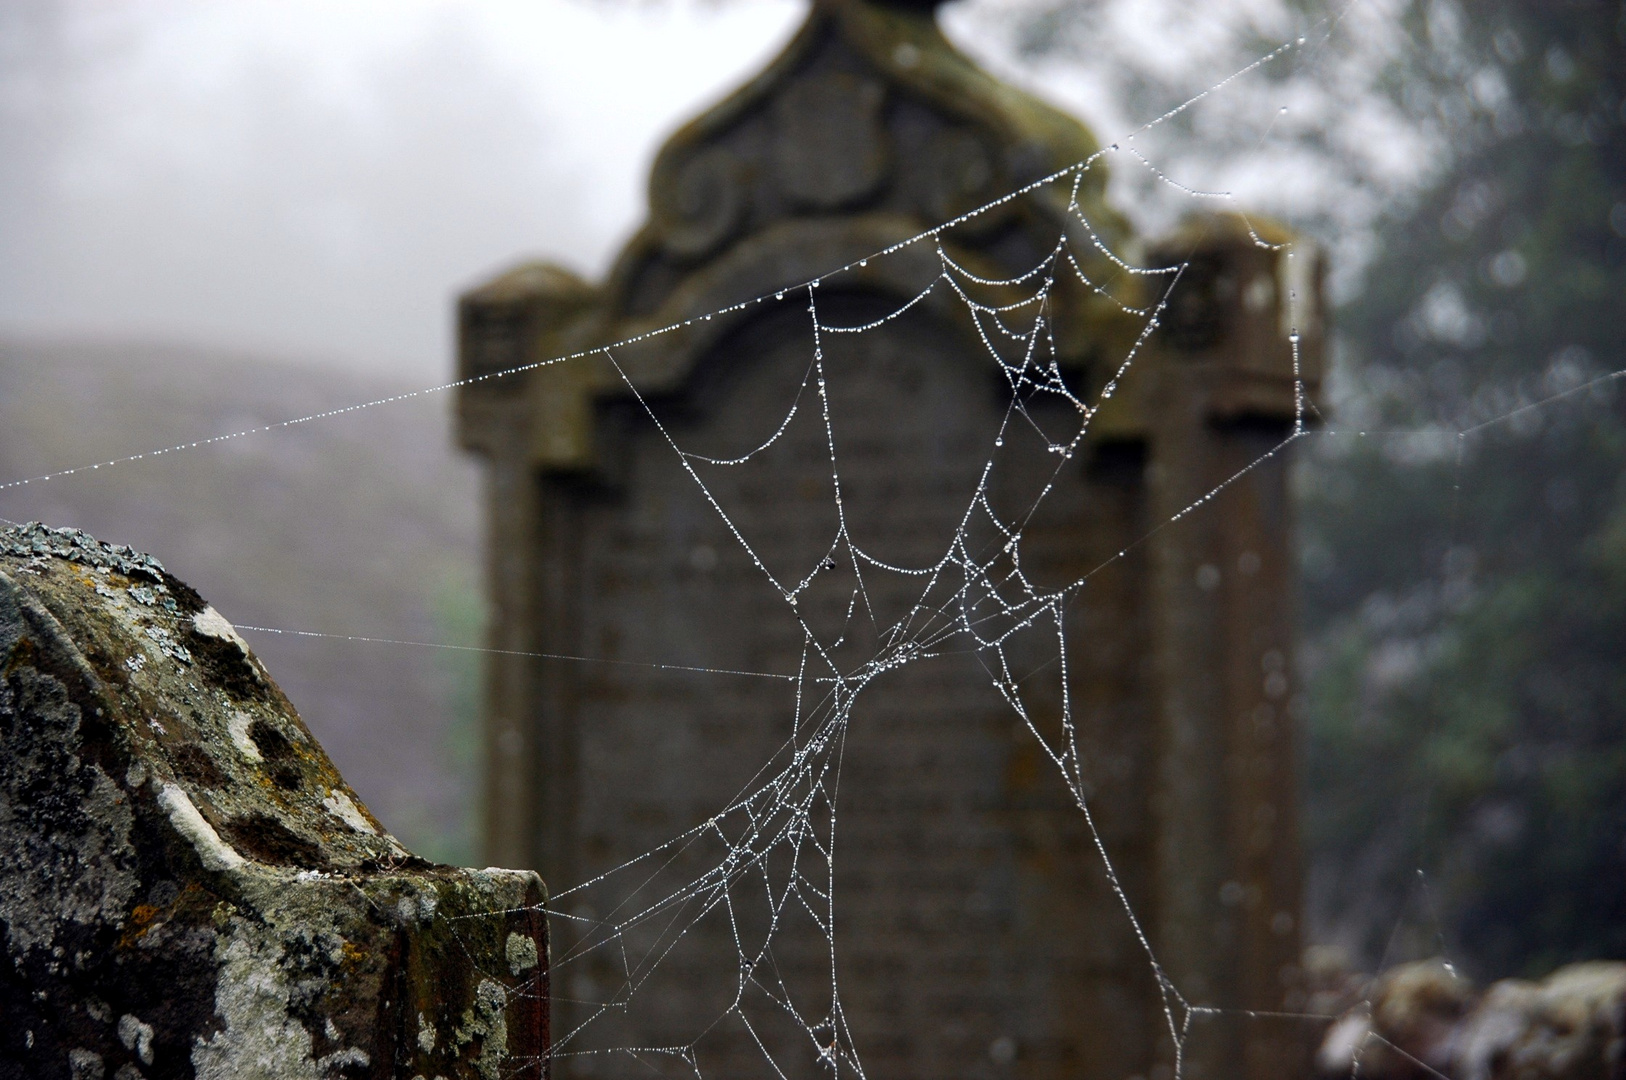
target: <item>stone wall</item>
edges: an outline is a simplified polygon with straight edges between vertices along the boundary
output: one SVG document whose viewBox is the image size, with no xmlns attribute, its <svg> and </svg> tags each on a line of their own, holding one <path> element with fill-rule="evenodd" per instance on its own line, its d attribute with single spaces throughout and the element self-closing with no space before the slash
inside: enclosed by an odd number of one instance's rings
<svg viewBox="0 0 1626 1080">
<path fill-rule="evenodd" d="M 1317 1056 L 1317 1074 L 1323 1080 L 1355 1076 L 1378 1080 L 1418 1080 L 1442 1076 L 1463 1080 L 1619 1080 L 1626 1075 L 1626 962 L 1590 962 L 1567 965 L 1540 981 L 1506 979 L 1481 989 L 1440 960 L 1399 965 L 1369 983 L 1351 979 L 1344 993 L 1355 1000 L 1328 1030 Z"/>
</svg>

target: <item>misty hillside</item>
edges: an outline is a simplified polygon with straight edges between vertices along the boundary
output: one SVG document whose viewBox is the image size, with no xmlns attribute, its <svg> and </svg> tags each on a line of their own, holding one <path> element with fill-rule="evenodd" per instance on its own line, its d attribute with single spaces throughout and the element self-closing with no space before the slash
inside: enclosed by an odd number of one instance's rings
<svg viewBox="0 0 1626 1080">
<path fill-rule="evenodd" d="M 444 392 L 175 454 L 0 491 L 0 518 L 82 528 L 101 539 L 150 551 L 237 624 L 384 638 L 478 644 L 479 470 L 450 445 L 448 418 L 452 397 Z M 0 340 L 0 483 L 248 428 L 415 389 L 392 380 L 183 347 L 122 343 Z M 341 769 L 379 817 L 410 846 L 431 858 L 473 860 L 474 729 L 479 665 L 478 654 L 243 631 Z"/>
</svg>

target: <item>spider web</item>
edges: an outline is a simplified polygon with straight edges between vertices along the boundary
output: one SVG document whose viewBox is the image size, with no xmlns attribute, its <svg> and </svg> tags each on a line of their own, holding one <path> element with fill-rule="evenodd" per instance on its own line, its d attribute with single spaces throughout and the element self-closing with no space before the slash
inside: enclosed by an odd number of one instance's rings
<svg viewBox="0 0 1626 1080">
<path fill-rule="evenodd" d="M 793 306 L 806 312 L 807 364 L 784 412 L 761 423 L 766 436 L 743 455 L 717 456 L 691 451 L 630 376 L 619 357 L 642 338 L 582 354 L 608 364 L 702 500 L 750 562 L 758 581 L 787 607 L 803 640 L 787 739 L 725 806 L 667 842 L 554 895 L 547 908 L 557 928 L 553 986 L 594 985 L 571 975 L 590 964 L 614 973 L 596 996 L 554 997 L 577 1007 L 575 1022 L 556 1031 L 552 1058 L 565 1063 L 629 1057 L 659 1073 L 661 1060 L 699 1078 L 708 1075 L 701 1043 L 723 1024 L 735 1024 L 760 1055 L 762 1075 L 788 1077 L 814 1067 L 834 1075 L 866 1076 L 859 1043 L 843 1003 L 837 942 L 837 822 L 844 747 L 870 687 L 895 672 L 957 653 L 974 653 L 990 684 L 1048 759 L 1082 817 L 1121 914 L 1154 975 L 1177 1072 L 1192 1019 L 1211 1010 L 1194 1006 L 1164 973 L 1094 820 L 1070 684 L 1066 608 L 1091 577 L 1130 549 L 1059 587 L 1040 584 L 1024 567 L 1024 532 L 1156 330 L 1185 266 L 1136 266 L 1106 244 L 1079 204 L 1080 183 L 1107 151 L 1000 200 L 1064 190 L 1066 222 L 1049 253 L 1022 273 L 999 279 L 975 274 L 949 255 L 953 229 L 995 204 L 802 285 L 752 299 L 680 325 L 758 307 Z M 880 556 L 857 539 L 850 524 L 826 343 L 834 337 L 876 332 L 935 297 L 963 308 L 1004 391 L 1004 408 L 979 475 L 963 494 L 958 519 L 932 562 L 910 565 Z M 775 569 L 716 483 L 717 473 L 752 466 L 788 437 L 799 417 L 821 430 L 835 523 L 820 551 L 789 573 Z M 1136 340 L 1093 396 L 1070 384 L 1056 340 L 1053 299 L 1064 281 L 1105 297 L 1140 327 Z M 663 965 L 682 966 L 685 940 L 709 920 L 736 957 L 727 991 L 715 993 L 713 1022 L 674 1042 L 637 1041 L 637 1034 L 664 1027 L 658 978 Z M 920 292 L 875 318 L 841 323 L 826 315 L 820 297 L 839 292 L 845 277 L 916 244 L 931 246 L 939 271 Z M 1015 511 L 999 509 L 991 494 L 1008 440 L 1036 438 L 1053 461 Z M 839 629 L 821 632 L 803 605 L 825 576 L 846 567 L 853 577 Z M 1014 652 L 1032 652 L 1035 637 L 1062 700 L 1059 728 L 1044 723 L 1031 704 L 1033 668 Z M 914 598 L 899 617 L 885 615 L 875 582 L 887 578 L 913 582 Z M 1111 283 L 1143 278 L 1153 300 L 1138 307 L 1117 300 Z M 874 645 L 855 656 L 843 647 L 864 622 L 871 627 Z M 693 994 L 720 966 L 680 976 L 679 992 Z M 1302 383 L 1293 433 L 1242 473 L 1304 434 Z M 1173 523 L 1215 498 L 1221 484 L 1168 519 Z M 1299 334 L 1289 333 L 1297 368 Z M 604 897 L 604 910 L 579 900 Z"/>
<path fill-rule="evenodd" d="M 871 687 L 894 673 L 954 654 L 973 654 L 997 694 L 1041 751 L 1085 822 L 1095 856 L 1156 985 L 1176 1077 L 1194 1019 L 1221 1011 L 1193 1003 L 1165 972 L 1095 822 L 1071 683 L 1066 611 L 1090 578 L 1131 548 L 1061 586 L 1043 583 L 1023 565 L 1028 527 L 1090 432 L 1092 422 L 1141 358 L 1186 267 L 1140 265 L 1104 241 L 1079 204 L 1079 187 L 1090 170 L 1120 150 L 1116 143 L 1100 153 L 933 229 L 794 288 L 773 291 L 698 318 L 703 320 L 765 309 L 805 314 L 807 364 L 782 414 L 764 418 L 762 441 L 735 457 L 700 453 L 644 398 L 622 364 L 627 351 L 698 320 L 691 320 L 612 345 L 290 420 L 1 484 L 6 491 L 320 420 L 562 363 L 602 363 L 614 370 L 702 501 L 802 631 L 801 661 L 795 672 L 762 672 L 672 663 L 649 667 L 782 680 L 792 693 L 785 738 L 729 802 L 653 849 L 553 895 L 546 907 L 556 935 L 550 974 L 555 987 L 572 985 L 571 973 L 592 964 L 615 975 L 599 994 L 575 1001 L 576 1023 L 554 1032 L 554 1061 L 632 1060 L 651 1071 L 707 1076 L 699 1044 L 721 1025 L 736 1024 L 759 1055 L 762 1076 L 786 1078 L 813 1070 L 864 1078 L 863 1032 L 854 1030 L 843 1003 L 837 942 L 841 909 L 835 880 L 843 754 Z M 830 340 L 878 331 L 927 303 L 957 305 L 975 326 L 983 360 L 1003 386 L 1004 410 L 977 478 L 960 496 L 958 520 L 930 561 L 906 564 L 864 546 L 850 527 L 838 414 L 827 357 Z M 821 428 L 835 524 L 806 565 L 775 569 L 715 478 L 759 462 L 787 439 L 797 421 Z M 1066 217 L 1048 254 L 1020 274 L 992 278 L 972 272 L 949 253 L 954 230 L 1007 203 L 1061 193 Z M 703 923 L 718 927 L 733 953 L 732 974 L 713 996 L 714 1021 L 671 1042 L 647 1043 L 626 1037 L 640 1011 L 660 1017 L 659 973 L 685 961 L 686 942 Z M 1089 289 L 1138 323 L 1139 333 L 1098 391 L 1086 394 L 1068 379 L 1057 343 L 1056 293 L 1063 287 Z M 929 247 L 939 270 L 921 292 L 874 318 L 844 323 L 822 300 L 870 262 Z M 1001 470 L 1011 467 L 1003 451 L 1017 439 L 1038 441 L 1054 463 L 1031 481 L 1022 505 L 1002 508 L 989 493 Z M 1288 436 L 1243 470 L 1155 526 L 1166 529 L 1201 509 L 1235 479 L 1309 434 L 1364 438 L 1367 433 L 1305 427 L 1311 405 L 1298 381 L 1294 423 Z M 851 574 L 844 619 L 834 634 L 820 628 L 804 608 L 839 572 Z M 1451 434 L 1458 440 L 1626 376 L 1610 372 Z M 1225 198 L 1177 184 L 1125 138 L 1122 157 L 1193 201 Z M 1060 725 L 1045 724 L 1033 707 L 1032 679 L 1042 672 L 1060 696 Z M 1305 45 L 1300 37 L 1145 126 L 1153 128 L 1270 60 Z M 899 615 L 874 599 L 882 580 L 907 584 L 913 599 Z M 244 626 L 254 631 L 345 637 L 277 628 Z M 611 898 L 599 909 L 577 903 L 588 895 Z M 534 653 L 577 662 L 632 663 Z M 869 624 L 861 651 L 851 630 Z M 1025 657 L 1036 653 L 1052 658 L 1037 669 Z M 1289 334 L 1297 372 L 1298 332 Z M 1138 306 L 1122 297 L 1150 295 Z M 514 1073 L 536 1064 L 515 1060 Z"/>
</svg>

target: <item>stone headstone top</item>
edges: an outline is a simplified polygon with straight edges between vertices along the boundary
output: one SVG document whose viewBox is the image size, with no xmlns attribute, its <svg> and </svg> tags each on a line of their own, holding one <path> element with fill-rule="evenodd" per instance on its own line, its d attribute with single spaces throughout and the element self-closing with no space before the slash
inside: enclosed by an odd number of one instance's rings
<svg viewBox="0 0 1626 1080">
<path fill-rule="evenodd" d="M 932 17 L 933 3 L 817 0 L 800 32 L 762 72 L 674 134 L 657 155 L 649 180 L 649 216 L 600 285 L 548 264 L 523 265 L 462 297 L 460 375 L 471 380 L 657 331 L 653 339 L 617 352 L 617 363 L 640 394 L 680 393 L 703 355 L 777 303 L 806 304 L 806 294 L 780 293 L 847 266 L 831 287 L 908 299 L 943 272 L 934 239 L 895 246 L 956 220 L 940 242 L 957 264 L 993 279 L 1023 273 L 1047 255 L 1061 231 L 1075 230 L 1087 265 L 1095 249 L 1066 211 L 1072 196 L 1097 237 L 1114 246 L 1128 239 L 1128 226 L 1105 202 L 1105 162 L 1002 202 L 1003 197 L 1092 159 L 1101 146 L 1079 121 L 986 73 L 947 40 Z M 575 470 L 595 467 L 594 402 L 627 393 L 619 374 L 599 357 L 472 383 L 460 396 L 464 444 L 491 453 L 492 410 L 525 409 L 532 459 L 546 469 Z M 1061 281 L 1054 294 L 1064 360 L 1078 367 L 1128 344 L 1135 330 L 1110 298 Z M 946 289 L 925 302 L 947 318 L 959 317 Z"/>
<path fill-rule="evenodd" d="M 233 626 L 151 556 L 36 524 L 0 532 L 0 937 L 0 1076 L 130 1080 L 143 1076 L 258 1077 L 541 1075 L 547 1038 L 544 890 L 535 873 L 436 866 L 408 852 L 364 807 Z"/>
</svg>

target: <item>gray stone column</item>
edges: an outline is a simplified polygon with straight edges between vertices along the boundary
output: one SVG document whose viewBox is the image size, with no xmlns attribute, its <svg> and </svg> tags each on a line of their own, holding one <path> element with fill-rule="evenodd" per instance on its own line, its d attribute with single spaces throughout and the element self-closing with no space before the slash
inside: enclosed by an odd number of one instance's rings
<svg viewBox="0 0 1626 1080">
<path fill-rule="evenodd" d="M 1303 1075 L 1313 1030 L 1301 1021 L 1245 1016 L 1244 1011 L 1290 1011 L 1302 1002 L 1298 972 L 1301 910 L 1293 656 L 1295 575 L 1288 485 L 1291 445 L 1303 397 L 1301 380 L 1313 383 L 1319 367 L 1319 257 L 1308 243 L 1285 247 L 1289 234 L 1231 217 L 1202 218 L 1159 245 L 1155 261 L 1187 265 L 1163 315 L 1150 394 L 1151 480 L 1154 515 L 1152 595 L 1158 668 L 1158 751 L 1151 805 L 1157 838 L 1154 940 L 1166 974 L 1190 1005 L 1224 1011 L 1192 1015 L 1183 1071 L 1193 1079 Z M 1292 333 L 1297 326 L 1300 370 L 1295 372 Z"/>
</svg>

